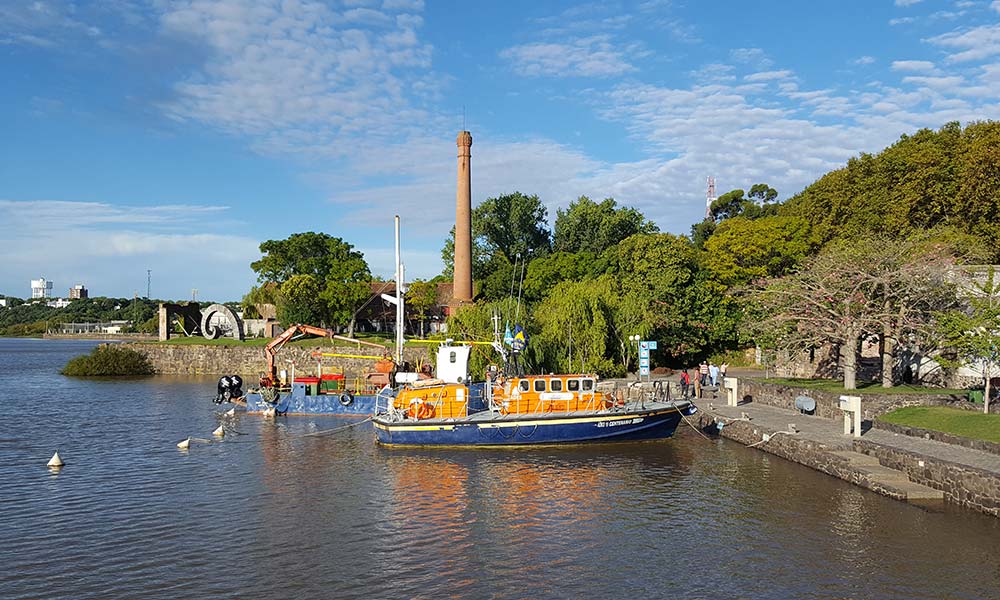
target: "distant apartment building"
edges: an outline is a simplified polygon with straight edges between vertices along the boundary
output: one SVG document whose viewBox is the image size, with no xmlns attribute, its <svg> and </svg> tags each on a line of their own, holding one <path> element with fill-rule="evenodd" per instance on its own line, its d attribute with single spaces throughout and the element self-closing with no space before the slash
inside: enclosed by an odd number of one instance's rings
<svg viewBox="0 0 1000 600">
<path fill-rule="evenodd" d="M 72 303 L 70 299 L 57 298 L 46 302 L 46 306 L 59 309 L 67 307 Z"/>
<path fill-rule="evenodd" d="M 30 281 L 32 294 L 31 298 L 35 299 L 51 297 L 51 291 L 53 288 L 53 283 L 43 278 Z"/>
<path fill-rule="evenodd" d="M 70 288 L 69 293 L 69 299 L 85 299 L 89 297 L 88 290 L 81 283 Z"/>
</svg>

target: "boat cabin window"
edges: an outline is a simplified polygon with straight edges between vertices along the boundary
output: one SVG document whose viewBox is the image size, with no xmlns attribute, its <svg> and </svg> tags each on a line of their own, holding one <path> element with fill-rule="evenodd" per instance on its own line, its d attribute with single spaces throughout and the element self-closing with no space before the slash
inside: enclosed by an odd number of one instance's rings
<svg viewBox="0 0 1000 600">
<path fill-rule="evenodd" d="M 455 363 L 457 359 L 455 351 L 451 351 L 449 354 L 449 359 L 450 363 Z"/>
<path fill-rule="evenodd" d="M 545 392 L 545 379 L 538 379 L 534 381 L 534 390 L 537 392 Z"/>
<path fill-rule="evenodd" d="M 567 390 L 573 392 L 579 391 L 580 385 L 580 381 L 576 379 L 571 379 L 567 381 Z"/>
<path fill-rule="evenodd" d="M 582 379 L 582 387 L 584 391 L 590 391 L 594 389 L 594 380 L 590 379 Z"/>
<path fill-rule="evenodd" d="M 528 392 L 530 388 L 530 384 L 528 380 L 521 380 L 519 383 L 519 389 L 524 392 Z"/>
<path fill-rule="evenodd" d="M 550 391 L 557 392 L 562 391 L 562 380 L 556 379 L 552 379 L 550 382 Z"/>
</svg>

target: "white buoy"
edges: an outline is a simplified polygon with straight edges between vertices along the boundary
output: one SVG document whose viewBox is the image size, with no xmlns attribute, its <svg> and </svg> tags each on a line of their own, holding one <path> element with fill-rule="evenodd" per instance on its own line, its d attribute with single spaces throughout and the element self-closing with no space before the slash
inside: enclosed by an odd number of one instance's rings
<svg viewBox="0 0 1000 600">
<path fill-rule="evenodd" d="M 235 416 L 235 408 L 230 408 L 225 414 L 226 416 L 231 417 Z"/>
<path fill-rule="evenodd" d="M 217 429 L 213 431 L 213 435 L 219 437 L 223 437 L 225 434 L 223 427 L 223 426 L 220 425 Z"/>
<path fill-rule="evenodd" d="M 177 446 L 179 449 L 183 449 L 185 450 L 189 448 L 190 446 L 191 438 L 189 437 L 184 440 L 178 443 Z"/>
<path fill-rule="evenodd" d="M 47 464 L 48 467 L 54 468 L 58 468 L 63 467 L 65 463 L 63 461 L 59 455 L 57 451 L 56 451 L 53 456 Z"/>
</svg>

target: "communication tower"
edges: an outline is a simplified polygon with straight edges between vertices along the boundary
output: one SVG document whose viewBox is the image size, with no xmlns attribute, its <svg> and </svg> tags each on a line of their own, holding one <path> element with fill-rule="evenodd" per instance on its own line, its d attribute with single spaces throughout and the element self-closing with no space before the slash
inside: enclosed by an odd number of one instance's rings
<svg viewBox="0 0 1000 600">
<path fill-rule="evenodd" d="M 708 176 L 707 181 L 708 189 L 707 187 L 706 209 L 705 218 L 706 220 L 713 219 L 711 208 L 712 205 L 717 198 L 716 194 L 715 181 L 714 176 Z"/>
</svg>

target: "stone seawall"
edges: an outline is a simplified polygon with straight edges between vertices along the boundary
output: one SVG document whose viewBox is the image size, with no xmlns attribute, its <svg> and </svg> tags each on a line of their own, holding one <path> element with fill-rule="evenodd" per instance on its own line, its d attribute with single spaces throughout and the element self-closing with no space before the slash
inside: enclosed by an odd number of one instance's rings
<svg viewBox="0 0 1000 600">
<path fill-rule="evenodd" d="M 994 473 L 916 453 L 902 450 L 867 441 L 863 439 L 854 441 L 854 450 L 875 457 L 884 466 L 903 472 L 910 480 L 943 492 L 947 500 L 1000 518 L 1000 478 Z"/>
<path fill-rule="evenodd" d="M 905 426 L 876 419 L 873 426 L 880 429 L 901 435 L 935 440 L 945 443 L 969 448 L 994 454 L 1000 455 L 1000 444 L 987 441 L 961 437 L 943 432 L 925 429 L 917 427 Z"/>
<path fill-rule="evenodd" d="M 695 415 L 699 427 L 711 429 L 718 420 L 726 423 L 718 435 L 748 446 L 753 446 L 763 451 L 811 468 L 897 500 L 907 500 L 904 491 L 883 484 L 862 470 L 851 465 L 849 460 L 840 455 L 833 453 L 835 449 L 818 442 L 793 435 L 788 435 L 750 421 L 726 419 L 714 414 L 710 411 L 701 411 Z M 764 442 L 765 435 L 770 438 Z"/>
<path fill-rule="evenodd" d="M 873 475 L 870 469 L 851 460 L 848 455 L 854 453 L 866 455 L 882 466 L 899 472 L 912 482 L 940 491 L 946 500 L 1000 518 L 1000 475 L 994 472 L 956 463 L 942 458 L 879 443 L 865 438 L 845 438 L 839 443 L 831 445 L 814 440 L 802 434 L 789 434 L 759 422 L 723 416 L 715 410 L 703 408 L 689 420 L 704 431 L 717 432 L 720 436 L 792 461 L 898 500 L 907 500 L 907 493 L 902 486 Z M 724 424 L 720 431 L 716 426 L 719 422 Z M 755 403 L 761 403 L 762 398 L 755 398 Z"/>
<path fill-rule="evenodd" d="M 255 383 L 259 375 L 266 370 L 266 361 L 262 346 L 244 346 L 234 347 L 207 345 L 137 344 L 127 344 L 127 346 L 147 356 L 158 374 L 177 375 L 222 375 L 239 374 L 246 381 Z M 293 364 L 296 376 L 316 376 L 317 359 L 311 356 L 311 352 L 318 351 L 369 356 L 373 359 L 322 357 L 323 373 L 343 372 L 348 378 L 361 377 L 374 370 L 373 360 L 382 356 L 377 349 L 352 346 L 347 347 L 326 345 L 313 347 L 284 346 L 275 358 L 277 369 L 291 371 Z M 404 348 L 404 360 L 412 362 L 429 362 L 431 355 L 427 348 Z"/>
</svg>

